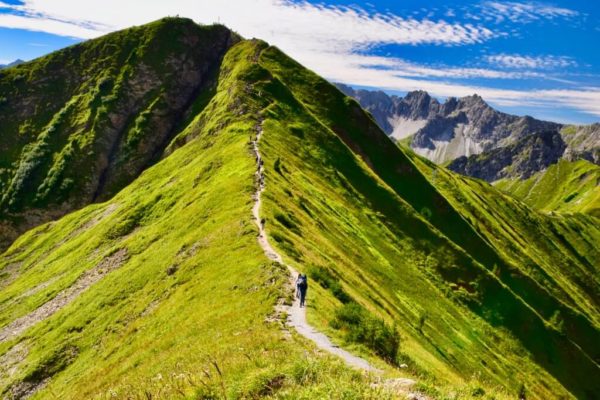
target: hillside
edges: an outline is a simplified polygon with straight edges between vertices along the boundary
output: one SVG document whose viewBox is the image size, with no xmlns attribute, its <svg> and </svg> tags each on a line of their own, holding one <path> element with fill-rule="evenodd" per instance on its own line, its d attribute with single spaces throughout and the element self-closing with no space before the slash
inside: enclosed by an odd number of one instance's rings
<svg viewBox="0 0 600 400">
<path fill-rule="evenodd" d="M 202 27 L 191 24 L 173 24 L 167 29 L 162 23 L 134 28 L 83 44 L 70 47 L 35 61 L 0 71 L 0 154 L 0 249 L 5 249 L 9 243 L 26 230 L 94 202 L 108 199 L 130 183 L 147 167 L 158 159 L 182 123 L 202 105 L 203 98 L 209 95 L 214 85 L 214 75 L 226 50 L 237 40 L 237 36 L 222 26 Z"/>
<path fill-rule="evenodd" d="M 495 186 L 522 200 L 532 207 L 549 212 L 584 212 L 600 217 L 600 167 L 584 160 L 572 162 L 560 159 L 556 164 L 552 164 L 549 168 L 526 179 L 501 179 L 494 183 Z"/>
<path fill-rule="evenodd" d="M 514 397 L 525 391 L 528 399 L 567 398 L 597 399 L 600 371 L 598 277 L 600 228 L 592 216 L 542 215 L 485 183 L 456 175 L 396 146 L 356 102 L 264 41 L 241 39 L 222 26 L 200 27 L 188 20 L 166 19 L 150 25 L 116 33 L 8 70 L 12 72 L 65 62 L 75 66 L 88 61 L 88 69 L 73 70 L 69 82 L 104 74 L 103 53 L 92 57 L 95 47 L 120 48 L 124 40 L 136 55 L 114 62 L 133 71 L 190 64 L 190 73 L 202 70 L 195 61 L 210 59 L 212 76 L 180 103 L 180 113 L 158 106 L 156 121 L 171 127 L 165 131 L 139 123 L 140 143 L 160 137 L 150 157 L 139 146 L 126 152 L 127 139 L 113 140 L 105 179 L 99 180 L 96 168 L 81 169 L 91 152 L 79 152 L 62 163 L 72 174 L 72 188 L 64 193 L 50 190 L 42 203 L 25 190 L 7 190 L 10 216 L 53 212 L 68 199 L 63 218 L 40 225 L 19 237 L 0 258 L 0 389 L 5 397 L 57 398 L 401 398 L 401 393 L 381 384 L 381 378 L 351 370 L 338 359 L 316 351 L 314 345 L 291 330 L 274 307 L 289 296 L 286 269 L 263 254 L 252 212 L 262 165 L 265 185 L 260 211 L 267 236 L 286 263 L 310 276 L 308 320 L 338 343 L 384 370 L 384 378 L 411 377 L 419 382 L 414 389 L 432 398 Z M 38 168 L 23 181 L 32 188 L 51 171 L 57 152 L 30 153 Z M 125 102 L 133 94 L 128 90 L 113 93 L 120 112 L 136 124 L 145 101 Z M 22 155 L 24 147 L 16 131 L 2 126 L 3 154 Z M 23 105 L 45 92 L 25 80 L 10 101 Z M 58 99 L 53 107 L 32 108 L 28 120 L 49 119 L 70 100 Z M 153 44 L 148 49 L 170 49 L 146 59 L 137 54 L 139 33 Z M 63 131 L 68 138 L 85 118 L 72 116 L 50 133 Z M 158 93 L 168 93 L 174 74 L 155 72 Z M 61 91 L 66 99 L 78 92 L 81 83 Z M 257 164 L 255 145 L 259 146 L 263 163 Z M 8 79 L 0 90 L 15 90 Z M 98 178 L 94 186 L 87 177 Z"/>
<path fill-rule="evenodd" d="M 537 172 L 542 171 L 562 160 L 562 156 L 565 151 L 566 146 L 559 133 L 555 131 L 539 131 L 526 136 L 514 143 L 476 155 L 468 157 L 460 157 L 447 164 L 448 169 L 465 175 L 493 182 L 503 178 L 526 179 Z"/>
</svg>

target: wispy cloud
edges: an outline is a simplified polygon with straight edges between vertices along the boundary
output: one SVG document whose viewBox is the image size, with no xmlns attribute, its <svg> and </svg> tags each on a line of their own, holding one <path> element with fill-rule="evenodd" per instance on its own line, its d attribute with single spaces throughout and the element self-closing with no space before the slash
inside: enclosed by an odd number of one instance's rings
<svg viewBox="0 0 600 400">
<path fill-rule="evenodd" d="M 549 108 L 566 107 L 600 117 L 600 87 L 583 87 L 575 89 L 523 90 L 502 89 L 489 87 L 423 79 L 398 75 L 395 70 L 373 69 L 365 68 L 364 61 L 359 58 L 341 61 L 334 58 L 328 58 L 329 61 L 333 60 L 339 62 L 319 63 L 321 67 L 315 70 L 319 73 L 340 82 L 355 85 L 397 91 L 425 90 L 433 95 L 441 97 L 457 97 L 466 96 L 476 93 L 482 96 L 486 100 L 499 106 L 536 108 Z"/>
<path fill-rule="evenodd" d="M 562 61 L 549 59 L 518 61 L 515 55 L 500 54 L 514 59 L 495 59 L 496 65 L 485 68 L 469 67 L 464 68 L 435 65 L 419 65 L 396 58 L 370 56 L 370 49 L 387 44 L 418 45 L 467 46 L 484 42 L 503 35 L 498 29 L 485 26 L 485 22 L 471 24 L 459 21 L 450 13 L 437 19 L 425 16 L 419 18 L 367 11 L 357 7 L 327 6 L 300 1 L 272 0 L 233 0 L 217 2 L 187 0 L 153 1 L 147 0 L 24 0 L 21 6 L 6 5 L 13 12 L 0 14 L 0 25 L 47 32 L 81 38 L 90 38 L 121 28 L 141 24 L 169 15 L 179 15 L 192 18 L 201 23 L 223 23 L 248 38 L 259 37 L 277 46 L 303 64 L 329 79 L 355 85 L 369 86 L 402 91 L 423 89 L 441 97 L 469 95 L 476 92 L 498 105 L 536 105 L 572 107 L 600 116 L 600 88 L 586 88 L 579 90 L 550 90 L 544 91 L 508 90 L 461 83 L 456 81 L 474 78 L 505 79 L 537 78 L 548 79 L 534 68 Z M 501 2 L 489 1 L 484 4 L 487 14 L 482 18 L 499 18 L 500 13 L 510 20 L 528 21 L 543 18 L 571 18 L 577 15 L 575 11 L 528 2 Z M 515 69 L 520 62 L 523 68 Z"/>
<path fill-rule="evenodd" d="M 525 68 L 532 69 L 552 69 L 559 68 L 576 67 L 578 64 L 573 58 L 565 56 L 543 55 L 545 56 L 532 56 L 513 54 L 499 54 L 495 55 L 489 55 L 484 58 L 490 64 L 500 67 L 519 69 Z"/>
<path fill-rule="evenodd" d="M 0 13 L 0 27 L 22 29 L 49 33 L 58 35 L 81 38 L 92 38 L 101 34 L 99 31 L 76 24 L 41 16 L 34 17 L 4 13 Z"/>
<path fill-rule="evenodd" d="M 559 7 L 539 2 L 531 1 L 527 2 L 505 1 L 484 1 L 481 7 L 481 15 L 485 20 L 498 22 L 502 22 L 507 19 L 513 22 L 523 23 L 527 23 L 544 19 L 551 20 L 558 18 L 568 19 L 578 16 L 579 12 L 571 9 Z"/>
<path fill-rule="evenodd" d="M 494 36 L 492 31 L 484 27 L 436 20 L 406 18 L 391 14 L 369 13 L 359 8 L 310 4 L 306 2 L 296 2 L 277 0 L 229 1 L 222 4 L 176 0 L 168 2 L 147 1 L 94 0 L 83 2 L 75 0 L 57 0 L 50 2 L 42 0 L 24 0 L 23 5 L 9 7 L 20 13 L 19 17 L 35 21 L 39 30 L 45 29 L 58 34 L 58 22 L 62 23 L 63 34 L 86 38 L 93 37 L 112 29 L 125 27 L 135 23 L 143 23 L 168 15 L 184 15 L 206 22 L 224 22 L 245 33 L 261 33 L 261 37 L 294 35 L 305 34 L 307 39 L 318 38 L 327 42 L 335 41 L 359 47 L 390 43 L 401 44 L 437 44 L 458 45 L 482 42 Z"/>
<path fill-rule="evenodd" d="M 392 71 L 397 76 L 419 78 L 419 79 L 434 78 L 467 79 L 515 79 L 536 78 L 543 79 L 550 78 L 547 74 L 543 74 L 539 72 L 523 70 L 515 71 L 509 71 L 490 68 L 454 67 L 446 65 L 429 65 L 410 62 L 398 58 L 374 56 L 361 54 L 354 54 L 344 56 L 344 61 L 368 68 L 386 69 Z M 322 56 L 325 58 L 335 56 L 327 53 Z"/>
</svg>

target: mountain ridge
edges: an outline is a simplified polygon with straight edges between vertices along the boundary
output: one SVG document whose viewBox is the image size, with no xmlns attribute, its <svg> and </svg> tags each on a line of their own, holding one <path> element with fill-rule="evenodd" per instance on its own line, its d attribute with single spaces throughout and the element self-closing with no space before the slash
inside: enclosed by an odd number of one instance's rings
<svg viewBox="0 0 600 400">
<path fill-rule="evenodd" d="M 0 64 L 0 69 L 13 67 L 21 64 L 25 63 L 25 61 L 21 59 L 17 59 L 7 64 Z"/>
<path fill-rule="evenodd" d="M 544 399 L 555 395 L 593 399 L 597 390 L 597 341 L 600 322 L 597 294 L 598 226 L 589 215 L 551 216 L 536 211 L 488 185 L 445 170 L 393 144 L 357 102 L 343 95 L 332 85 L 264 41 L 238 38 L 226 51 L 206 89 L 189 95 L 194 99 L 184 112 L 153 113 L 152 101 L 140 107 L 119 90 L 109 104 L 123 102 L 133 121 L 133 138 L 151 134 L 144 111 L 159 118 L 177 117 L 156 161 L 94 203 L 23 233 L 1 256 L 0 327 L 6 327 L 55 303 L 96 270 L 107 272 L 59 310 L 0 343 L 0 387 L 5 396 L 41 398 L 54 394 L 66 399 L 116 397 L 287 398 L 396 398 L 402 395 L 316 351 L 312 345 L 291 333 L 275 306 L 290 299 L 285 266 L 268 258 L 259 244 L 260 225 L 285 263 L 311 276 L 308 322 L 393 376 L 414 376 L 420 384 L 414 389 L 434 397 L 453 396 L 468 398 L 477 392 L 505 400 L 525 391 L 530 399 Z M 182 28 L 197 31 L 200 44 L 222 28 L 197 28 L 189 20 L 167 19 L 105 38 L 107 47 L 119 46 L 120 35 L 132 38 L 150 28 L 178 35 L 157 35 L 148 69 L 157 68 L 159 87 L 169 82 L 173 70 L 162 65 L 171 53 L 160 53 L 162 45 L 187 55 L 189 43 L 177 42 Z M 116 62 L 126 70 L 140 68 L 146 60 L 136 52 Z M 252 210 L 262 177 L 268 183 L 261 197 L 261 221 L 254 221 Z M 74 115 L 56 126 L 56 132 L 68 132 L 83 117 Z M 87 70 L 70 69 L 75 78 L 105 71 L 102 65 L 95 64 Z M 43 68 L 53 55 L 8 71 Z M 260 161 L 252 148 L 261 125 Z M 24 94 L 39 88 L 21 77 Z M 69 66 L 80 65 L 78 53 L 72 53 Z M 78 92 L 67 86 L 64 95 L 77 98 Z M 85 42 L 82 47 L 93 50 L 98 42 Z M 114 157 L 127 164 L 129 153 Z M 52 201 L 38 207 L 55 207 Z"/>
<path fill-rule="evenodd" d="M 560 133 L 559 141 L 563 142 L 564 148 L 560 156 L 570 161 L 584 159 L 600 165 L 600 123 L 586 126 L 570 126 L 552 122 L 538 120 L 529 116 L 520 117 L 500 112 L 492 108 L 477 94 L 460 98 L 449 97 L 444 103 L 440 103 L 424 91 L 411 91 L 404 97 L 390 96 L 380 91 L 355 90 L 343 84 L 336 84 L 347 95 L 356 98 L 375 118 L 380 125 L 390 136 L 399 141 L 410 141 L 410 146 L 416 153 L 440 164 L 449 163 L 455 171 L 470 175 L 468 171 L 459 168 L 467 161 L 457 161 L 462 157 L 474 159 L 468 161 L 472 164 L 477 164 L 477 155 L 483 154 L 486 159 L 491 157 L 487 154 L 501 147 L 513 146 L 519 141 L 530 135 L 546 131 L 554 131 Z M 532 165 L 526 170 L 511 167 L 499 159 L 496 163 L 500 169 L 506 168 L 505 173 L 517 178 L 525 178 L 536 172 L 549 166 L 549 163 Z M 491 181 L 496 178 L 496 172 L 486 171 L 473 176 Z M 514 170 L 522 170 L 524 175 L 515 175 Z M 481 165 L 478 169 L 483 169 L 486 165 Z M 553 151 L 550 147 L 547 152 Z"/>
<path fill-rule="evenodd" d="M 3 249 L 21 233 L 37 224 L 49 221 L 90 203 L 100 201 L 113 195 L 159 158 L 170 141 L 179 122 L 191 109 L 202 105 L 192 103 L 199 92 L 212 90 L 214 72 L 227 48 L 237 40 L 237 36 L 222 26 L 202 27 L 183 19 L 170 26 L 171 31 L 166 32 L 164 26 L 156 23 L 111 34 L 105 37 L 73 46 L 39 59 L 35 62 L 0 71 L 0 89 L 4 100 L 0 105 L 0 123 L 5 134 L 0 146 L 5 155 L 0 163 L 0 229 L 3 233 L 0 245 Z M 97 75 L 88 76 L 71 72 L 86 68 L 97 71 Z M 161 35 L 177 38 L 170 46 L 158 42 Z M 32 84 L 46 88 L 32 95 L 26 92 Z M 69 67 L 69 61 L 79 56 L 85 64 Z M 42 114 L 35 109 L 35 103 L 48 105 Z M 67 98 L 63 94 L 72 94 L 75 89 L 78 95 Z M 208 39 L 200 43 L 204 30 Z M 18 138 L 16 145 L 11 141 L 12 136 Z"/>
</svg>

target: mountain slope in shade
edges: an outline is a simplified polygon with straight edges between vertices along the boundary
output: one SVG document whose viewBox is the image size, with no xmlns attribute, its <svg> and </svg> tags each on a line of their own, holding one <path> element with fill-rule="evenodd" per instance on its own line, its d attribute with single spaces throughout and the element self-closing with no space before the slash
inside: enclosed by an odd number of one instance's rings
<svg viewBox="0 0 600 400">
<path fill-rule="evenodd" d="M 4 248 L 19 234 L 30 228 L 93 202 L 109 198 L 133 180 L 147 167 L 161 157 L 163 149 L 170 141 L 186 116 L 202 106 L 202 95 L 214 90 L 214 75 L 226 50 L 237 40 L 237 36 L 221 26 L 203 27 L 183 21 L 170 24 L 168 32 L 164 24 L 153 24 L 116 33 L 53 53 L 35 61 L 0 71 L 0 124 L 2 131 L 0 141 L 0 248 Z"/>
<path fill-rule="evenodd" d="M 522 179 L 527 179 L 536 172 L 544 170 L 549 166 L 561 160 L 566 148 L 565 144 L 560 134 L 555 131 L 541 131 L 529 135 L 512 144 L 494 149 L 480 154 L 468 157 L 463 156 L 452 161 L 447 165 L 449 169 L 459 173 L 492 182 L 503 178 L 514 177 Z"/>
<path fill-rule="evenodd" d="M 593 399 L 600 390 L 598 375 L 600 316 L 598 270 L 600 231 L 594 217 L 541 214 L 483 182 L 454 174 L 396 146 L 354 100 L 263 41 L 235 38 L 214 67 L 213 86 L 191 94 L 191 106 L 181 115 L 166 113 L 177 120 L 156 161 L 111 193 L 102 193 L 102 203 L 89 205 L 23 234 L 0 257 L 0 388 L 4 396 L 42 398 L 176 398 L 400 398 L 400 393 L 384 387 L 378 379 L 353 372 L 286 329 L 274 307 L 288 295 L 285 269 L 265 257 L 257 239 L 258 230 L 252 218 L 257 168 L 252 142 L 260 129 L 265 184 L 261 214 L 269 240 L 289 264 L 310 275 L 309 322 L 331 335 L 334 341 L 362 355 L 393 378 L 411 376 L 430 397 L 471 398 L 474 393 L 501 399 L 514 398 L 523 390 L 531 400 L 557 397 Z M 106 47 L 119 47 L 118 37 L 134 38 L 137 31 L 159 27 L 175 36 L 157 35 L 153 47 L 168 46 L 182 38 L 178 27 L 205 32 L 228 31 L 222 27 L 196 27 L 190 20 L 169 19 L 103 38 Z M 401 346 L 391 354 L 381 338 L 396 329 Z M 172 74 L 157 74 L 157 84 L 166 85 Z M 36 95 L 36 87 L 23 83 L 23 94 Z M 129 95 L 118 91 L 112 101 L 121 104 Z M 128 59 L 133 70 L 145 64 L 135 57 Z M 45 208 L 52 209 L 57 194 L 51 191 Z M 126 164 L 135 153 L 123 153 L 117 158 Z M 45 66 L 43 59 L 26 64 L 34 69 Z M 82 43 L 83 55 L 99 41 Z M 83 62 L 76 53 L 67 59 L 74 65 Z M 67 132 L 81 118 L 66 119 Z M 41 176 L 50 167 L 40 164 Z"/>
<path fill-rule="evenodd" d="M 558 162 L 526 179 L 507 178 L 499 180 L 493 184 L 500 189 L 522 200 L 534 208 L 546 211 L 567 212 L 584 212 L 600 217 L 600 167 L 585 160 L 573 161 L 559 160 Z"/>
</svg>

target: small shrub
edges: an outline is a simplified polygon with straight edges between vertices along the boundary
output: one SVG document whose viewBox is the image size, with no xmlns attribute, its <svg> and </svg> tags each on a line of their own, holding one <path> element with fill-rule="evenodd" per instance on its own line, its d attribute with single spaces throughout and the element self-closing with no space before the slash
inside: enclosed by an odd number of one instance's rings
<svg viewBox="0 0 600 400">
<path fill-rule="evenodd" d="M 309 276 L 316 282 L 321 285 L 324 289 L 328 289 L 338 300 L 345 304 L 351 302 L 352 300 L 351 296 L 345 292 L 339 280 L 332 275 L 330 271 L 324 268 L 320 267 L 313 267 L 309 269 Z"/>
<path fill-rule="evenodd" d="M 260 371 L 255 375 L 250 377 L 247 382 L 243 391 L 243 398 L 262 398 L 273 395 L 285 385 L 286 376 L 278 371 L 269 370 L 267 371 Z"/>
<path fill-rule="evenodd" d="M 427 207 L 423 207 L 420 211 L 420 213 L 425 219 L 430 220 L 432 217 L 432 211 Z"/>
<path fill-rule="evenodd" d="M 427 319 L 428 316 L 427 313 L 424 313 L 420 315 L 417 330 L 422 334 L 423 332 L 423 328 Z"/>
<path fill-rule="evenodd" d="M 351 302 L 344 305 L 336 311 L 334 319 L 331 322 L 332 328 L 346 330 L 346 340 L 357 343 L 363 344 L 390 363 L 396 364 L 400 341 L 399 336 L 395 328 L 389 326 L 381 319 L 372 316 L 361 306 L 355 302 Z"/>
<path fill-rule="evenodd" d="M 303 139 L 305 135 L 303 129 L 299 127 L 291 127 L 290 130 L 291 134 L 301 139 Z"/>
<path fill-rule="evenodd" d="M 111 77 L 108 76 L 102 77 L 98 83 L 98 89 L 102 92 L 106 92 L 111 88 L 113 84 L 113 80 Z"/>
<path fill-rule="evenodd" d="M 564 203 L 568 203 L 574 199 L 578 194 L 578 192 L 573 192 L 564 198 Z"/>
<path fill-rule="evenodd" d="M 293 216 L 289 214 L 285 214 L 277 212 L 274 216 L 275 220 L 277 221 L 286 228 L 298 234 L 300 233 L 300 231 L 298 227 L 295 219 Z"/>
<path fill-rule="evenodd" d="M 417 382 L 416 384 L 412 386 L 412 391 L 416 391 L 416 392 L 430 396 L 434 398 L 438 398 L 440 396 L 440 392 L 433 386 L 429 384 L 422 382 Z"/>
<path fill-rule="evenodd" d="M 274 165 L 274 169 L 278 174 L 282 175 L 281 166 L 281 161 L 279 157 L 278 157 L 275 162 Z"/>
<path fill-rule="evenodd" d="M 480 397 L 484 396 L 486 392 L 485 391 L 484 389 L 480 387 L 475 387 L 471 392 L 471 396 L 474 397 Z"/>
</svg>

